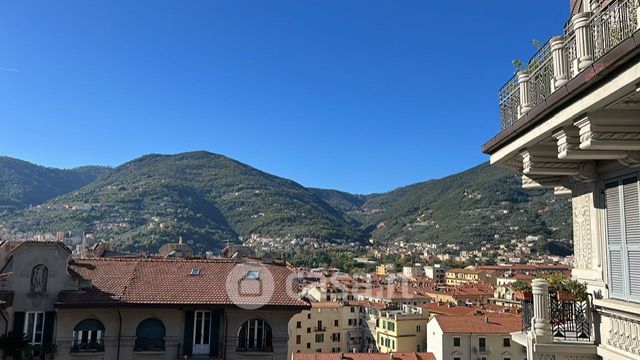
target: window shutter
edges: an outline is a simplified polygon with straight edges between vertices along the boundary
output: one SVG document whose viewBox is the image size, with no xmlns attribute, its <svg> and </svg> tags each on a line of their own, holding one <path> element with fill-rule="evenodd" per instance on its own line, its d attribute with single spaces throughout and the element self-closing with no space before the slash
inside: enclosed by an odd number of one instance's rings
<svg viewBox="0 0 640 360">
<path fill-rule="evenodd" d="M 213 311 L 211 315 L 212 316 L 211 320 L 210 343 L 210 355 L 218 357 L 218 344 L 219 340 L 220 320 L 220 312 Z"/>
<path fill-rule="evenodd" d="M 184 339 L 183 351 L 184 355 L 191 356 L 193 351 L 193 344 L 194 338 L 193 340 L 194 333 L 193 335 L 194 327 L 194 317 L 195 311 L 185 311 L 185 318 Z"/>
<path fill-rule="evenodd" d="M 14 314 L 13 327 L 13 332 L 17 333 L 25 335 L 24 334 L 25 313 L 26 312 L 15 312 Z"/>
<path fill-rule="evenodd" d="M 45 313 L 44 324 L 43 341 L 43 345 L 51 345 L 53 342 L 53 338 L 55 321 L 55 317 L 56 313 L 54 311 L 50 311 Z"/>
<path fill-rule="evenodd" d="M 615 298 L 624 299 L 625 295 L 624 280 L 624 271 L 623 242 L 622 215 L 620 199 L 620 190 L 618 181 L 609 183 L 605 185 L 606 206 L 606 219 L 607 241 L 607 253 L 609 264 L 609 289 L 610 297 Z"/>
<path fill-rule="evenodd" d="M 629 281 L 628 286 L 628 290 L 629 300 L 636 301 L 640 301 L 640 206 L 638 185 L 638 178 L 634 177 L 623 180 L 624 210 L 624 215 L 625 223 L 624 225 L 626 242 L 625 243 L 627 253 L 626 257 Z"/>
</svg>

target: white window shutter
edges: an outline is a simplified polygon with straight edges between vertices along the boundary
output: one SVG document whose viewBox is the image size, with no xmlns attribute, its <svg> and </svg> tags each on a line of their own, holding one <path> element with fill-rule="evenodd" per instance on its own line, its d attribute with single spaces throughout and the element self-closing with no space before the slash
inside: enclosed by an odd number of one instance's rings
<svg viewBox="0 0 640 360">
<path fill-rule="evenodd" d="M 607 252 L 609 267 L 608 265 L 609 275 L 609 296 L 612 298 L 625 299 L 625 272 L 623 246 L 623 235 L 622 212 L 621 200 L 619 182 L 616 181 L 605 184 L 606 208 Z"/>
<path fill-rule="evenodd" d="M 625 241 L 626 259 L 629 283 L 628 284 L 628 296 L 630 301 L 640 301 L 640 202 L 639 200 L 638 177 L 623 179 L 623 192 Z"/>
</svg>

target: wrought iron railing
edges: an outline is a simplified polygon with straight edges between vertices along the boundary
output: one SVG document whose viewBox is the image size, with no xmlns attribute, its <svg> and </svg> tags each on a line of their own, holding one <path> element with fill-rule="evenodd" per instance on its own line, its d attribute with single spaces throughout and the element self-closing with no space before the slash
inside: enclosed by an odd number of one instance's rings
<svg viewBox="0 0 640 360">
<path fill-rule="evenodd" d="M 500 90 L 499 93 L 499 102 L 501 122 L 502 129 L 509 127 L 519 118 L 520 98 L 520 93 L 517 74 L 514 74 Z"/>
<path fill-rule="evenodd" d="M 567 301 L 559 300 L 555 293 L 550 295 L 549 309 L 550 307 L 550 320 L 552 328 L 552 332 L 555 339 L 578 341 L 592 341 L 591 335 L 592 317 L 591 308 L 589 299 L 583 300 L 569 300 Z"/>
<path fill-rule="evenodd" d="M 640 0 L 625 0 L 613 3 L 594 14 L 591 20 L 591 27 L 594 52 L 594 58 L 600 57 L 634 33 L 637 27 L 638 18 L 637 11 Z"/>
<path fill-rule="evenodd" d="M 550 95 L 552 91 L 552 84 L 554 75 L 553 70 L 553 61 L 549 42 L 547 42 L 538 50 L 530 60 L 527 67 L 530 76 L 529 85 L 529 98 L 531 106 L 534 106 L 544 101 L 546 97 Z"/>
<path fill-rule="evenodd" d="M 522 310 L 522 331 L 524 332 L 528 332 L 531 328 L 532 323 L 531 322 L 534 316 L 534 309 L 532 300 L 523 300 L 521 304 Z"/>
<path fill-rule="evenodd" d="M 560 300 L 555 292 L 549 295 L 549 317 L 553 336 L 555 340 L 582 341 L 588 342 L 593 341 L 592 334 L 592 309 L 590 299 L 582 300 Z M 534 303 L 530 300 L 522 301 L 522 332 L 526 333 L 531 330 L 532 320 L 534 317 Z"/>
<path fill-rule="evenodd" d="M 521 105 L 522 101 L 526 100 L 531 107 L 543 102 L 554 90 L 553 85 L 554 81 L 553 64 L 553 59 L 550 49 L 549 41 L 540 48 L 528 63 L 526 70 L 530 77 L 527 87 L 528 91 L 528 99 L 521 99 L 517 75 L 512 76 L 499 91 L 499 105 L 501 129 L 505 129 L 511 126 L 524 114 Z M 626 39 L 632 36 L 638 27 L 638 8 L 640 8 L 640 0 L 618 0 L 609 3 L 601 8 L 595 10 L 590 20 L 591 41 L 593 46 L 593 62 L 599 58 Z M 569 78 L 575 77 L 579 72 L 576 36 L 570 25 L 565 34 L 565 54 L 569 67 Z"/>
</svg>

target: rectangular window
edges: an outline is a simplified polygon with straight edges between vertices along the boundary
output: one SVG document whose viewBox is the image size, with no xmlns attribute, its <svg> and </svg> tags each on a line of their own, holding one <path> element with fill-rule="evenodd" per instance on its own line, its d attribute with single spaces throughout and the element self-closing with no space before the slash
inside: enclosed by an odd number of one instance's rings
<svg viewBox="0 0 640 360">
<path fill-rule="evenodd" d="M 315 337 L 315 342 L 318 343 L 323 343 L 324 341 L 324 334 L 316 334 Z"/>
<path fill-rule="evenodd" d="M 296 344 L 301 344 L 301 335 L 296 335 Z"/>
<path fill-rule="evenodd" d="M 421 332 L 421 327 L 422 326 L 418 325 L 416 327 L 416 332 Z"/>
<path fill-rule="evenodd" d="M 459 357 L 455 357 L 452 359 L 457 360 L 461 360 L 461 358 Z"/>
<path fill-rule="evenodd" d="M 310 349 L 311 347 L 311 343 L 307 343 L 306 346 L 307 349 Z"/>
<path fill-rule="evenodd" d="M 339 325 L 339 320 L 334 320 L 334 326 L 338 327 Z"/>
<path fill-rule="evenodd" d="M 460 347 L 460 345 L 461 341 L 459 337 L 454 337 L 453 340 L 453 346 L 456 347 Z"/>
<path fill-rule="evenodd" d="M 34 345 L 42 345 L 43 341 L 44 325 L 44 312 L 26 312 L 26 319 L 24 329 L 24 333 L 29 344 Z"/>
<path fill-rule="evenodd" d="M 486 338 L 482 338 L 482 337 L 478 339 L 478 345 L 481 350 L 485 350 L 486 348 Z"/>
<path fill-rule="evenodd" d="M 308 313 L 307 315 L 307 319 L 310 320 L 311 318 L 311 313 Z"/>
<path fill-rule="evenodd" d="M 307 327 L 307 333 L 311 333 L 311 328 L 309 327 Z"/>
<path fill-rule="evenodd" d="M 640 216 L 639 185 L 637 176 L 626 176 L 609 181 L 605 185 L 607 254 L 608 262 L 608 276 L 610 297 L 627 301 L 640 302 Z"/>
<path fill-rule="evenodd" d="M 388 330 L 391 331 L 395 331 L 395 323 L 390 321 L 389 323 L 388 321 Z"/>
<path fill-rule="evenodd" d="M 350 312 L 353 313 L 355 312 L 355 307 L 350 307 Z"/>
<path fill-rule="evenodd" d="M 301 321 L 297 321 L 296 324 L 296 328 L 300 329 L 301 327 Z"/>
<path fill-rule="evenodd" d="M 503 338 L 503 347 L 511 347 L 511 339 L 509 338 Z"/>
</svg>

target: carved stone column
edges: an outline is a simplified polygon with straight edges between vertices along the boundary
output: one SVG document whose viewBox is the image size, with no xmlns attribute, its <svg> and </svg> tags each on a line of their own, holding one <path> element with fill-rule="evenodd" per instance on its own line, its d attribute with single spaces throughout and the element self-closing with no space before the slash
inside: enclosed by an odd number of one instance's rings
<svg viewBox="0 0 640 360">
<path fill-rule="evenodd" d="M 530 78 L 530 74 L 526 71 L 518 71 L 518 79 L 520 94 L 520 103 L 519 112 L 518 116 L 520 117 L 526 113 L 531 110 L 532 106 L 529 99 L 529 92 L 528 85 Z"/>
<path fill-rule="evenodd" d="M 581 71 L 590 66 L 593 62 L 594 55 L 592 34 L 590 25 L 591 13 L 586 12 L 577 14 L 571 19 L 576 38 L 576 50 L 578 62 L 578 70 Z"/>
<path fill-rule="evenodd" d="M 562 86 L 568 82 L 569 78 L 569 67 L 568 60 L 565 48 L 565 41 L 564 36 L 555 36 L 550 41 L 550 45 L 552 53 L 553 65 L 554 76 L 553 85 L 554 90 Z"/>
<path fill-rule="evenodd" d="M 548 283 L 545 279 L 533 279 L 532 284 L 533 301 L 534 309 L 534 314 L 532 330 L 536 343 L 541 344 L 548 344 L 552 343 L 552 330 L 550 322 L 549 300 Z"/>
</svg>

